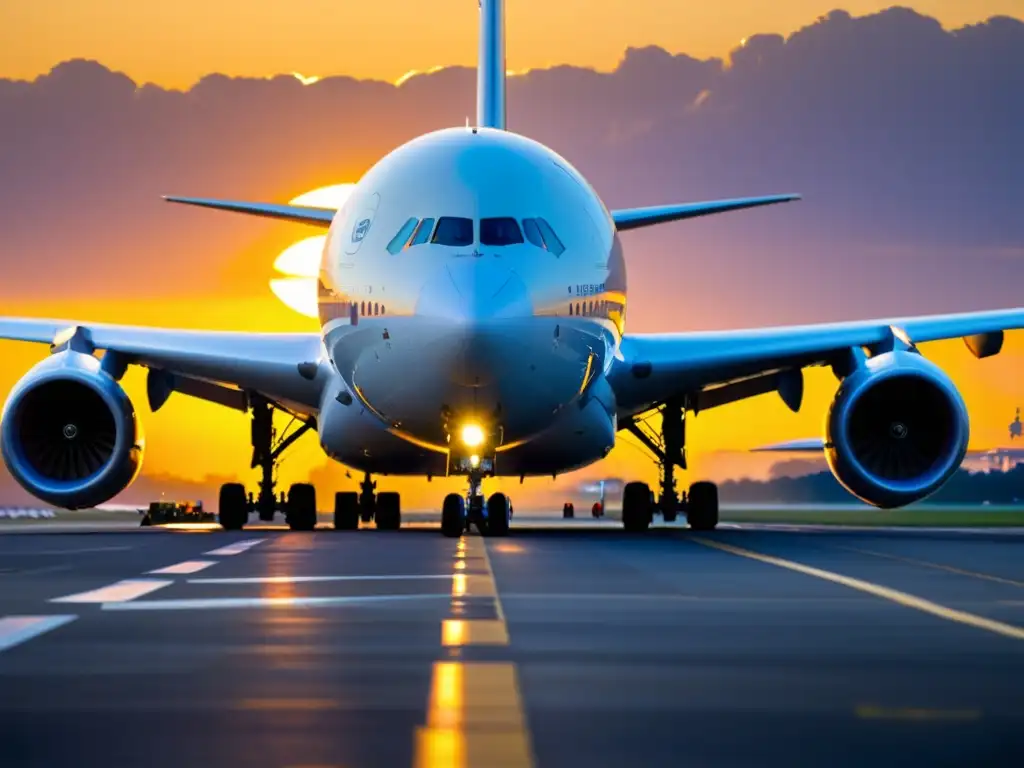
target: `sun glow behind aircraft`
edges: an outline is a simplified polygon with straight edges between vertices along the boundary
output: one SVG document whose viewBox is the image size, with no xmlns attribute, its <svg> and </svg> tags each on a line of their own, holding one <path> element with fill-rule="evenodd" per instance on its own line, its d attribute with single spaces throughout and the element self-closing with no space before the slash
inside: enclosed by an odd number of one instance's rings
<svg viewBox="0 0 1024 768">
<path fill-rule="evenodd" d="M 326 235 L 306 238 L 295 243 L 280 253 L 274 264 L 275 270 L 289 277 L 271 279 L 270 288 L 279 300 L 292 310 L 307 317 L 317 318 L 316 280 Z M 355 184 L 345 183 L 320 188 L 303 194 L 291 200 L 289 204 L 328 208 L 341 208 L 354 188 Z"/>
</svg>

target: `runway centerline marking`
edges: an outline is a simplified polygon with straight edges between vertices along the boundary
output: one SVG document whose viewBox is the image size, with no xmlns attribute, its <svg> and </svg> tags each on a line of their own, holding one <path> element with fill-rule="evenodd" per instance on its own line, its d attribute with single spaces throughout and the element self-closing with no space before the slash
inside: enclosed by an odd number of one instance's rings
<svg viewBox="0 0 1024 768">
<path fill-rule="evenodd" d="M 434 666 L 425 727 L 417 729 L 415 737 L 414 767 L 419 768 L 474 766 L 478 765 L 518 767 L 535 765 L 528 725 L 520 694 L 516 665 L 508 662 L 466 662 L 461 660 L 465 649 L 472 646 L 504 646 L 509 644 L 508 628 L 485 542 L 482 538 L 464 536 L 458 542 L 454 558 L 451 597 L 451 612 L 458 617 L 466 598 L 488 598 L 493 601 L 497 619 L 447 619 L 442 622 L 442 642 L 451 660 L 435 662 Z M 467 564 L 474 562 L 481 573 L 467 573 Z"/>
<path fill-rule="evenodd" d="M 876 557 L 945 571 L 959 575 L 967 576 L 1003 584 L 1019 587 L 1024 587 L 1024 582 L 1017 581 L 1006 578 L 932 562 L 870 550 L 859 548 L 843 546 L 839 549 L 869 555 Z"/>
<path fill-rule="evenodd" d="M 209 556 L 227 556 L 240 554 L 257 545 L 264 541 L 264 539 L 251 539 L 237 542 L 203 553 Z"/>
<path fill-rule="evenodd" d="M 445 593 L 425 593 L 418 594 L 318 597 L 272 597 L 175 599 L 104 603 L 101 609 L 105 611 L 153 611 L 256 608 L 305 608 L 328 607 L 420 600 L 444 600 L 450 597 Z"/>
<path fill-rule="evenodd" d="M 75 614 L 74 615 L 8 616 L 0 618 L 0 651 L 6 650 L 47 632 L 60 627 L 78 618 Z"/>
<path fill-rule="evenodd" d="M 308 576 L 280 576 L 225 578 L 200 578 L 188 579 L 187 583 L 204 584 L 276 584 L 322 582 L 361 581 L 386 580 L 430 580 L 435 579 L 450 580 L 454 577 L 450 574 L 432 574 L 428 575 L 340 575 Z"/>
<path fill-rule="evenodd" d="M 963 611 L 955 610 L 910 594 L 869 582 L 795 562 L 703 538 L 692 538 L 688 540 L 705 546 L 835 583 L 863 592 L 948 620 L 982 629 L 1014 639 L 1024 640 L 1024 629 Z"/>
<path fill-rule="evenodd" d="M 150 593 L 173 583 L 171 580 L 141 579 L 127 579 L 93 590 L 52 599 L 48 602 L 55 603 L 89 603 L 120 604 Z"/>
<path fill-rule="evenodd" d="M 193 561 L 186 561 L 146 572 L 150 574 L 185 575 L 198 572 L 216 564 L 218 561 L 211 561 L 195 560 Z"/>
</svg>

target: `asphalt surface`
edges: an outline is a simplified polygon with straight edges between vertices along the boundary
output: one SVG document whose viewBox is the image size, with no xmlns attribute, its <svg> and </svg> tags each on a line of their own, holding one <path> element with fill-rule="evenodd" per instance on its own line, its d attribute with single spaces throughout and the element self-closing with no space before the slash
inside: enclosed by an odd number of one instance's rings
<svg viewBox="0 0 1024 768">
<path fill-rule="evenodd" d="M 1019 531 L 951 532 L 737 527 L 705 535 L 668 527 L 637 535 L 582 521 L 515 528 L 509 538 L 447 540 L 429 525 L 393 532 L 166 530 L 14 533 L 0 536 L 0 766 L 18 766 L 363 766 L 847 766 L 1024 766 L 1024 537 Z"/>
</svg>

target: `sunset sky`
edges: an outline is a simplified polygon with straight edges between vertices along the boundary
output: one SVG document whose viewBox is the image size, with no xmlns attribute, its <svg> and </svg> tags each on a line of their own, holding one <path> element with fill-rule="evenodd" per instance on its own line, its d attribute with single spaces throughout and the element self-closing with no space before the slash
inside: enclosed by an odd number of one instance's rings
<svg viewBox="0 0 1024 768">
<path fill-rule="evenodd" d="M 1024 18 L 1024 0 L 919 0 L 910 12 L 818 21 L 837 4 L 805 0 L 693 2 L 650 0 L 509 0 L 509 69 L 519 70 L 569 64 L 590 69 L 537 71 L 510 84 L 510 127 L 550 144 L 587 175 L 610 207 L 782 192 L 804 193 L 799 204 L 653 228 L 625 235 L 631 303 L 626 332 L 678 331 L 826 321 L 1024 305 L 1024 158 L 1018 148 L 1023 119 L 1024 23 L 992 23 L 955 36 L 947 31 L 1003 13 Z M 327 185 L 356 181 L 382 154 L 419 133 L 463 122 L 475 97 L 471 72 L 444 71 L 391 85 L 408 72 L 475 63 L 476 0 L 397 0 L 382 3 L 179 0 L 175 3 L 61 0 L 45 3 L 10 0 L 0 5 L 0 289 L 2 313 L 193 328 L 315 331 L 317 323 L 284 307 L 270 289 L 276 258 L 292 244 L 318 233 L 305 227 L 166 205 L 161 194 L 187 194 L 283 201 Z M 146 407 L 144 375 L 134 370 L 125 381 L 147 430 L 146 488 L 200 489 L 211 500 L 217 481 L 251 478 L 246 417 L 177 395 L 156 415 Z M 825 371 L 810 371 L 804 409 L 794 416 L 773 395 L 701 414 L 689 430 L 693 479 L 766 474 L 772 461 L 741 452 L 765 442 L 818 435 L 837 382 Z M 1010 334 L 1001 357 L 976 362 L 959 341 L 930 346 L 927 353 L 953 375 L 971 410 L 973 448 L 1002 445 L 1015 406 L 1024 404 L 1024 334 Z M 302 439 L 280 469 L 283 483 L 316 478 L 325 509 L 331 492 L 355 485 L 323 458 L 313 435 Z M 583 472 L 655 480 L 655 466 L 625 438 L 609 459 Z M 5 393 L 46 350 L 38 346 L 3 342 L 0 391 Z M 384 480 L 416 505 L 435 504 L 446 484 Z M 507 485 L 518 499 L 551 487 L 547 479 Z M 852 0 L 840 5 L 855 16 L 878 12 L 885 4 Z M 213 73 L 286 78 L 250 84 L 206 75 Z M 303 86 L 290 73 L 351 76 Z M 730 60 L 732 67 L 670 56 L 664 52 Z M 800 31 L 794 38 L 760 38 L 741 48 L 745 36 Z"/>
<path fill-rule="evenodd" d="M 346 75 L 392 82 L 411 70 L 425 71 L 435 66 L 472 65 L 476 59 L 477 0 L 384 0 L 375 3 L 352 0 L 175 0 L 171 2 L 152 0 L 5 0 L 0 6 L 0 77 L 31 79 L 68 58 L 93 58 L 142 82 L 182 89 L 213 71 L 235 76 L 264 76 L 295 71 L 307 76 Z M 788 34 L 838 7 L 860 16 L 894 5 L 874 0 L 508 0 L 508 67 L 514 71 L 568 64 L 607 70 L 614 68 L 626 47 L 652 45 L 702 58 L 726 56 L 743 38 L 756 33 Z M 920 0 L 904 3 L 952 28 L 978 22 L 995 15 L 1024 16 L 1024 0 Z"/>
</svg>

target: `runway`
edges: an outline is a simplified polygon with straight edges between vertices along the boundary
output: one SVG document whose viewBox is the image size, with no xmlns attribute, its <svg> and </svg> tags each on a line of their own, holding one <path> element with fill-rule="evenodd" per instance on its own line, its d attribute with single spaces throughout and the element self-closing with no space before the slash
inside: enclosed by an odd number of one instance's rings
<svg viewBox="0 0 1024 768">
<path fill-rule="evenodd" d="M 509 538 L 449 540 L 426 524 L 396 532 L 248 530 L 235 534 L 207 528 L 33 532 L 0 537 L 0 765 L 14 766 L 292 766 L 589 766 L 1003 766 L 1024 764 L 1024 539 L 1015 531 L 903 531 L 736 526 L 701 535 L 676 526 L 628 536 L 613 525 L 583 521 L 515 524 Z"/>
</svg>

